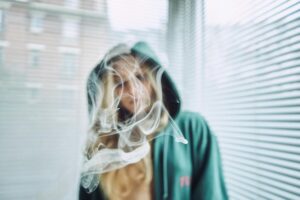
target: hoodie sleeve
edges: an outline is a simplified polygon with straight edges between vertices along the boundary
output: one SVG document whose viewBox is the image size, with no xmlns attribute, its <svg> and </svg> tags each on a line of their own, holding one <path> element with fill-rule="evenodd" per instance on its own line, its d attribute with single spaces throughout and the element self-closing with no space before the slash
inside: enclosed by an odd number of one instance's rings
<svg viewBox="0 0 300 200">
<path fill-rule="evenodd" d="M 222 167 L 221 157 L 217 140 L 216 136 L 212 133 L 205 119 L 201 116 L 197 115 L 193 120 L 193 130 L 191 134 L 192 141 L 193 163 L 192 191 L 192 200 L 226 200 L 228 199 Z"/>
</svg>

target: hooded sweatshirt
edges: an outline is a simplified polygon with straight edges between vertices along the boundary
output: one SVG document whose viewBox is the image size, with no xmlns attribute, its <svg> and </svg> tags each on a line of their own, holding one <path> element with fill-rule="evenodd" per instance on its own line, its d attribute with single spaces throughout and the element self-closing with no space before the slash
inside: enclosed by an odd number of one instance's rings
<svg viewBox="0 0 300 200">
<path fill-rule="evenodd" d="M 203 116 L 197 113 L 189 112 L 180 110 L 180 104 L 181 100 L 175 85 L 165 70 L 162 76 L 163 101 L 168 111 L 185 138 L 189 144 L 184 144 L 176 142 L 173 137 L 167 136 L 172 134 L 172 125 L 169 123 L 165 129 L 160 132 L 166 136 L 155 138 L 152 147 L 153 181 L 153 192 L 152 197 L 156 200 L 163 200 L 167 199 L 174 200 L 224 200 L 228 199 L 223 173 L 220 153 L 216 137 L 212 132 Z M 147 62 L 152 66 L 157 66 L 162 67 L 157 57 L 149 45 L 144 42 L 137 42 L 131 49 L 131 53 L 136 56 L 147 57 Z M 80 187 L 79 200 L 107 200 L 100 187 L 91 193 L 87 193 L 84 188 Z M 104 62 L 100 62 L 93 71 L 101 76 L 101 70 Z M 88 102 L 91 102 L 90 97 L 88 97 Z"/>
</svg>

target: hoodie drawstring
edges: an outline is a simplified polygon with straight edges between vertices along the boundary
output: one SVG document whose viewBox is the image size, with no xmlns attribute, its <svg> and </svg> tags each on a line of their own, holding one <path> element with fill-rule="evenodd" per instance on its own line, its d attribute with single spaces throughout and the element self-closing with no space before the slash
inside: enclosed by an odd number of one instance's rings
<svg viewBox="0 0 300 200">
<path fill-rule="evenodd" d="M 164 145 L 163 162 L 163 199 L 167 199 L 168 195 L 168 178 L 167 169 L 168 165 L 167 167 L 168 152 L 169 144 L 168 146 L 169 141 L 169 137 L 167 134 L 164 139 Z"/>
</svg>

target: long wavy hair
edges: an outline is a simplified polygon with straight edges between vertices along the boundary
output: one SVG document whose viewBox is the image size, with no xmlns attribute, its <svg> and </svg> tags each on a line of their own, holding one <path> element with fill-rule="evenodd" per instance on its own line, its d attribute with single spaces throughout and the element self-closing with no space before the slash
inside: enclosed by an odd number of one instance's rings
<svg viewBox="0 0 300 200">
<path fill-rule="evenodd" d="M 126 199 L 137 186 L 144 184 L 149 187 L 152 180 L 153 168 L 152 170 L 151 150 L 148 155 L 137 162 L 115 170 L 100 174 L 99 177 L 101 188 L 109 199 Z M 122 59 L 127 56 L 129 60 L 137 61 L 143 70 L 144 74 L 147 78 L 146 81 L 149 81 L 152 90 L 152 94 L 150 98 L 150 109 L 153 103 L 158 101 L 163 102 L 162 89 L 157 79 L 157 70 L 154 65 L 153 67 L 151 62 L 147 62 L 147 59 L 143 59 L 131 54 L 123 55 L 122 54 Z M 113 74 L 107 71 L 99 78 L 102 88 L 102 102 L 98 102 L 101 108 L 106 108 L 112 102 L 114 102 L 116 97 L 109 94 L 114 88 Z M 97 142 L 92 146 L 88 146 L 88 154 L 99 150 L 99 143 L 105 144 L 106 147 L 111 148 L 117 148 L 118 144 L 118 134 L 105 134 L 97 138 Z M 148 141 L 150 144 L 154 136 L 168 124 L 168 115 L 166 111 L 162 110 L 158 127 L 153 134 L 149 134 Z M 117 121 L 123 121 L 130 117 L 130 113 L 129 113 L 119 105 L 119 109 L 115 117 Z M 114 67 L 114 62 L 120 61 L 121 56 L 116 56 L 108 62 Z M 94 123 L 91 129 L 96 133 L 99 129 L 100 123 Z"/>
</svg>

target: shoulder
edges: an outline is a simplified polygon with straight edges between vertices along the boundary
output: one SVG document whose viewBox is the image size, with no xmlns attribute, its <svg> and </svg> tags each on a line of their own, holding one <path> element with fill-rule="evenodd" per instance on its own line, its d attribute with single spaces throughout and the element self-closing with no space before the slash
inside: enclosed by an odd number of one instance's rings
<svg viewBox="0 0 300 200">
<path fill-rule="evenodd" d="M 176 119 L 179 123 L 198 123 L 203 125 L 207 124 L 206 119 L 205 120 L 204 116 L 197 112 L 185 111 L 181 111 L 178 115 Z"/>
<path fill-rule="evenodd" d="M 187 111 L 182 111 L 178 114 L 177 118 L 181 118 L 182 119 L 187 118 L 185 119 L 190 118 L 203 118 L 201 114 L 197 112 Z"/>
<path fill-rule="evenodd" d="M 199 113 L 195 112 L 187 111 L 184 111 L 180 112 L 176 119 L 177 124 L 181 129 L 185 129 L 185 131 L 189 132 L 193 132 L 193 134 L 199 134 L 203 132 L 206 132 L 211 133 L 209 125 L 207 121 L 204 116 Z"/>
<path fill-rule="evenodd" d="M 214 134 L 211 129 L 208 122 L 207 121 L 204 116 L 199 113 L 195 112 L 186 111 L 182 111 L 178 116 L 176 119 L 177 124 L 181 130 L 183 134 L 192 146 L 194 148 L 199 148 L 199 146 L 205 146 L 216 139 Z"/>
</svg>

